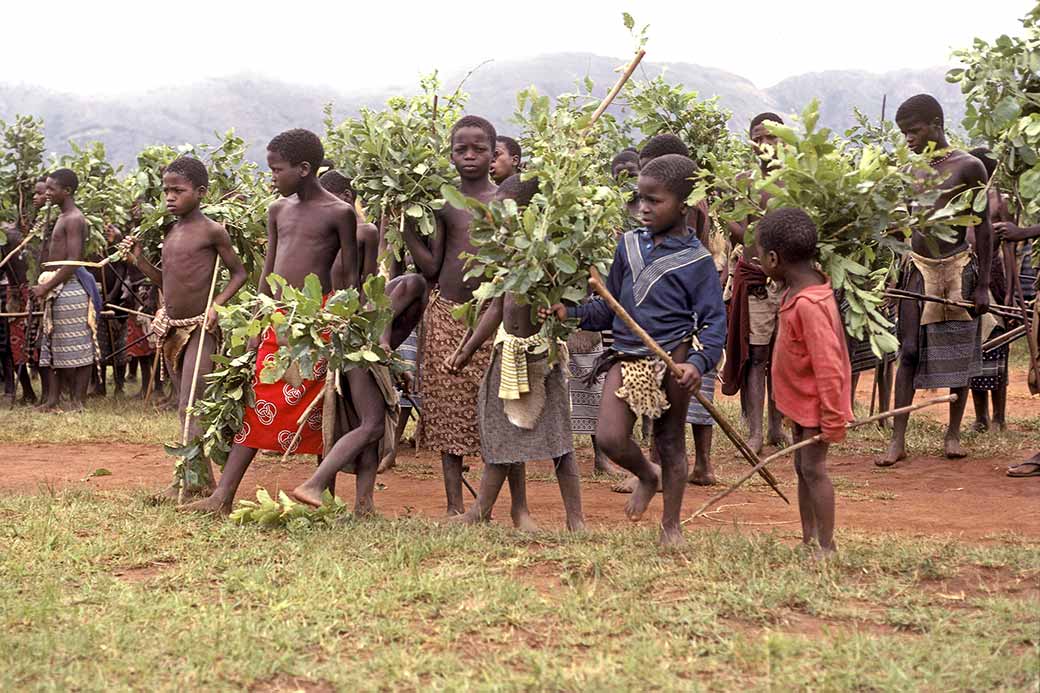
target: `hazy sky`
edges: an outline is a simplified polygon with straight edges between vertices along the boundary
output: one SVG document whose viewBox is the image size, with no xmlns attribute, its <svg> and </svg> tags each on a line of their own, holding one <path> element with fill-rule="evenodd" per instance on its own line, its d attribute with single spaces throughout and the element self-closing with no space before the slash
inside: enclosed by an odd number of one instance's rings
<svg viewBox="0 0 1040 693">
<path fill-rule="evenodd" d="M 790 75 L 827 69 L 850 68 L 877 71 L 948 64 L 951 48 L 969 46 L 974 35 L 989 39 L 1015 31 L 1031 0 L 741 0 L 601 1 L 435 2 L 267 1 L 181 0 L 165 3 L 49 0 L 43 3 L 5 3 L 5 35 L 0 44 L 0 80 L 85 93 L 120 93 L 243 73 L 348 90 L 414 82 L 417 75 L 436 67 L 450 73 L 490 59 L 503 60 L 559 51 L 586 51 L 609 56 L 629 56 L 634 45 L 621 22 L 621 11 L 629 10 L 640 24 L 650 24 L 647 61 L 688 62 L 730 70 L 765 88 Z"/>
</svg>

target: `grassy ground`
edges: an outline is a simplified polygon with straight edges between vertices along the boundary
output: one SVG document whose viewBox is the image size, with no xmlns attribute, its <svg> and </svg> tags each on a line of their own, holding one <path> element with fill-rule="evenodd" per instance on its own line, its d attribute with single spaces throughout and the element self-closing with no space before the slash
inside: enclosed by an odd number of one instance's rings
<svg viewBox="0 0 1040 693">
<path fill-rule="evenodd" d="M 0 496 L 0 689 L 190 689 L 328 690 L 426 688 L 494 690 L 571 689 L 613 690 L 659 688 L 1023 690 L 1037 687 L 1040 547 L 1005 535 L 975 547 L 947 541 L 840 534 L 840 558 L 821 567 L 785 545 L 777 534 L 742 535 L 725 530 L 690 533 L 688 547 L 678 553 L 659 552 L 650 529 L 627 529 L 575 537 L 549 533 L 528 537 L 496 526 L 473 529 L 444 528 L 419 520 L 349 522 L 349 526 L 297 534 L 206 522 L 145 505 L 141 497 L 69 492 L 53 496 Z"/>
</svg>

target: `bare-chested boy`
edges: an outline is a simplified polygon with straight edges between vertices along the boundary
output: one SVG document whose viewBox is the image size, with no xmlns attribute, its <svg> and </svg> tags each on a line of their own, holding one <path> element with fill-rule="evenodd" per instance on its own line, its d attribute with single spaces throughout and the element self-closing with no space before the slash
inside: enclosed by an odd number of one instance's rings
<svg viewBox="0 0 1040 693">
<path fill-rule="evenodd" d="M 414 227 L 406 225 L 404 237 L 409 251 L 416 265 L 428 282 L 437 284 L 425 312 L 420 351 L 420 376 L 423 407 L 419 444 L 441 452 L 448 513 L 453 515 L 464 512 L 462 492 L 462 462 L 464 456 L 480 454 L 480 442 L 476 408 L 479 386 L 491 356 L 490 345 L 484 345 L 460 373 L 452 373 L 447 362 L 466 335 L 466 327 L 451 316 L 451 309 L 470 300 L 479 280 L 464 281 L 465 267 L 461 254 L 474 251 L 469 232 L 471 212 L 447 206 L 437 215 L 436 230 L 427 246 Z M 465 116 L 453 126 L 451 134 L 451 160 L 461 176 L 460 192 L 487 204 L 493 196 L 497 188 L 488 175 L 497 133 L 491 122 L 476 116 Z"/>
<path fill-rule="evenodd" d="M 30 360 L 26 340 L 26 327 L 33 322 L 28 316 L 8 319 L 7 323 L 10 348 L 11 386 L 16 377 L 22 390 L 21 404 L 36 404 L 36 398 L 28 368 Z M 27 271 L 26 251 L 10 256 L 2 270 L 8 281 L 6 301 L 6 310 L 16 313 L 29 311 Z M 2 251 L 3 257 L 7 257 L 23 240 L 22 232 L 13 224 L 6 230 L 7 242 Z"/>
<path fill-rule="evenodd" d="M 781 417 L 772 398 L 768 398 L 768 429 L 764 439 L 762 428 L 762 420 L 767 400 L 766 388 L 772 344 L 776 329 L 781 289 L 770 282 L 755 257 L 755 242 L 743 245 L 747 228 L 752 219 L 741 222 L 730 222 L 728 226 L 733 246 L 741 245 L 744 250 L 732 274 L 732 298 L 728 307 L 728 323 L 730 331 L 727 337 L 725 366 L 723 372 L 723 393 L 729 395 L 741 393 L 742 408 L 749 422 L 749 446 L 757 453 L 761 451 L 764 441 L 771 445 L 781 445 L 787 442 L 781 427 Z M 768 130 L 767 123 L 784 123 L 780 116 L 768 112 L 757 115 L 751 122 L 748 133 L 760 157 L 778 144 L 778 138 Z M 763 157 L 760 164 L 762 176 L 766 174 L 769 164 Z M 763 193 L 759 206 L 765 209 L 768 196 Z"/>
<path fill-rule="evenodd" d="M 500 184 L 509 177 L 520 172 L 521 168 L 522 150 L 518 142 L 513 138 L 498 134 L 495 145 L 494 154 L 490 168 L 491 177 L 496 184 Z"/>
<path fill-rule="evenodd" d="M 950 404 L 948 425 L 944 442 L 945 456 L 953 460 L 967 456 L 960 443 L 960 430 L 970 380 L 981 373 L 980 316 L 989 311 L 989 292 L 992 244 L 988 207 L 982 211 L 975 232 L 977 261 L 968 244 L 966 227 L 954 227 L 956 237 L 951 240 L 934 239 L 915 231 L 911 239 L 912 253 L 900 279 L 901 288 L 918 293 L 972 302 L 973 311 L 911 300 L 900 300 L 898 328 L 900 342 L 899 367 L 896 378 L 894 404 L 898 408 L 912 404 L 915 389 L 949 388 L 959 398 Z M 944 132 L 944 116 L 940 105 L 931 95 L 919 94 L 905 101 L 897 110 L 896 121 L 912 151 L 923 153 L 931 146 L 939 153 L 931 161 L 931 167 L 942 176 L 942 192 L 934 207 L 940 209 L 959 193 L 985 186 L 987 178 L 983 164 L 967 152 L 950 148 Z M 875 463 L 879 466 L 890 466 L 906 457 L 905 438 L 908 414 L 894 418 L 892 442 L 884 457 Z"/>
<path fill-rule="evenodd" d="M 185 156 L 172 161 L 163 172 L 163 188 L 167 209 L 178 219 L 169 228 L 163 241 L 161 269 L 156 268 L 141 252 L 141 247 L 130 237 L 122 243 L 130 252 L 130 261 L 163 292 L 165 303 L 156 319 L 159 324 L 160 345 L 178 397 L 178 412 L 183 427 L 193 384 L 196 402 L 205 389 L 204 377 L 212 371 L 212 356 L 219 346 L 217 314 L 214 308 L 205 312 L 217 254 L 230 273 L 230 281 L 213 299 L 214 306 L 226 304 L 245 283 L 248 275 L 232 246 L 230 237 L 223 226 L 205 216 L 199 207 L 208 189 L 209 177 L 204 164 L 197 159 Z M 196 495 L 213 489 L 209 487 L 183 489 L 186 495 Z M 193 416 L 189 428 L 189 437 L 194 438 L 200 432 Z M 195 360 L 199 349 L 202 353 L 197 379 L 193 381 Z M 176 484 L 165 493 L 174 499 L 179 491 Z M 208 478 L 212 480 L 212 470 L 207 460 Z M 169 320 L 168 330 L 162 325 L 165 319 Z"/>
<path fill-rule="evenodd" d="M 268 274 L 278 274 L 294 287 L 302 287 L 308 274 L 316 274 L 325 294 L 332 291 L 332 265 L 338 253 L 343 253 L 343 286 L 357 286 L 357 222 L 354 208 L 324 189 L 318 180 L 317 171 L 324 158 L 324 149 L 317 135 L 301 128 L 279 133 L 267 146 L 267 159 L 276 188 L 283 197 L 272 204 L 268 213 L 268 244 L 259 290 L 269 294 L 272 290 L 267 281 Z M 230 512 L 238 486 L 259 448 L 284 452 L 289 449 L 298 427 L 297 420 L 324 388 L 325 373 L 320 366 L 297 387 L 283 381 L 273 384 L 254 383 L 255 404 L 245 412 L 243 428 L 237 434 L 216 490 L 207 498 L 182 507 L 186 510 L 226 514 Z M 293 452 L 322 455 L 321 406 L 314 409 Z M 256 372 L 258 377 L 266 355 L 275 353 L 278 347 L 273 330 L 266 330 L 257 354 Z"/>
<path fill-rule="evenodd" d="M 41 345 L 40 366 L 46 369 L 48 396 L 42 407 L 46 411 L 58 411 L 62 391 L 68 392 L 73 410 L 81 410 L 96 357 L 96 323 L 86 282 L 92 282 L 89 273 L 66 265 L 41 274 L 31 292 L 33 298 L 45 303 L 45 322 Z M 87 226 L 85 217 L 75 204 L 74 195 L 78 185 L 78 178 L 72 170 L 63 167 L 49 174 L 46 181 L 47 200 L 61 210 L 47 248 L 48 261 L 82 261 L 86 239 Z"/>
<path fill-rule="evenodd" d="M 357 228 L 357 251 L 358 265 L 356 275 L 362 285 L 368 277 L 378 273 L 379 229 L 373 224 L 359 221 Z M 336 170 L 330 170 L 322 174 L 319 180 L 322 186 L 331 193 L 356 209 L 356 194 L 351 185 L 351 181 Z M 333 286 L 334 290 L 346 288 L 337 284 L 341 274 L 342 254 L 336 257 L 336 262 L 333 267 Z"/>
</svg>

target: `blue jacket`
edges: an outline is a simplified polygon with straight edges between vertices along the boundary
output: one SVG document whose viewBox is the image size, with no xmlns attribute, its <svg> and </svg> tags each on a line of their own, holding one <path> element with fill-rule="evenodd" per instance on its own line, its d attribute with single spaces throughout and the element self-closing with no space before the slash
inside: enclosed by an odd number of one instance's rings
<svg viewBox="0 0 1040 693">
<path fill-rule="evenodd" d="M 726 315 L 718 274 L 711 256 L 692 232 L 682 238 L 669 237 L 655 247 L 649 230 L 643 228 L 625 233 L 619 245 L 605 286 L 629 313 L 665 350 L 670 351 L 695 333 L 703 347 L 701 351 L 691 350 L 686 360 L 704 374 L 712 370 L 721 358 L 727 334 Z M 614 349 L 622 353 L 641 356 L 650 355 L 649 349 L 605 303 L 597 298 L 585 304 L 568 308 L 568 316 L 580 318 L 581 329 L 593 331 L 613 330 Z"/>
</svg>

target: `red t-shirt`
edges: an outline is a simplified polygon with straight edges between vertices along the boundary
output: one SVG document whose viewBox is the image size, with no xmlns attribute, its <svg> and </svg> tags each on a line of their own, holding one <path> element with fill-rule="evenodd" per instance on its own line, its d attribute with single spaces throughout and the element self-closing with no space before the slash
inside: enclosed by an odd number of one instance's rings
<svg viewBox="0 0 1040 693">
<path fill-rule="evenodd" d="M 842 320 L 829 282 L 805 288 L 795 295 L 785 294 L 779 314 L 779 326 L 772 358 L 773 391 L 777 408 L 790 419 L 803 427 L 819 427 L 828 442 L 841 442 L 845 437 L 845 424 L 853 418 L 851 407 L 851 367 Z"/>
</svg>

